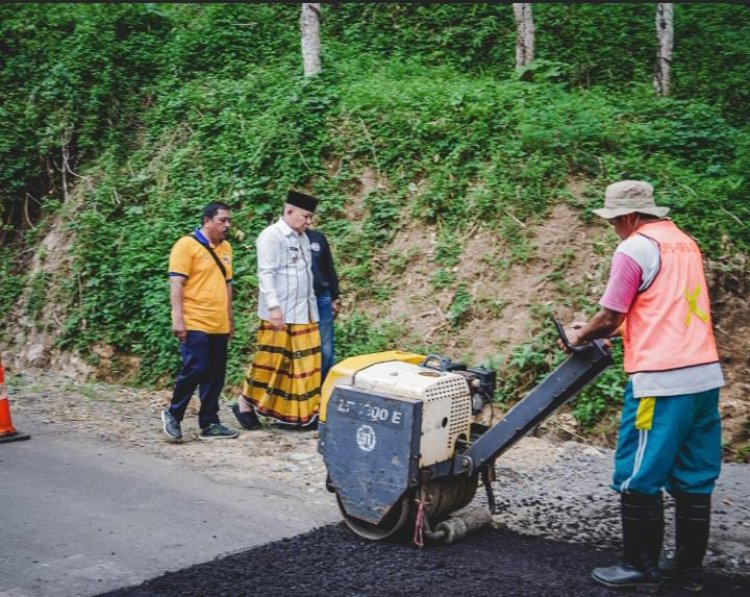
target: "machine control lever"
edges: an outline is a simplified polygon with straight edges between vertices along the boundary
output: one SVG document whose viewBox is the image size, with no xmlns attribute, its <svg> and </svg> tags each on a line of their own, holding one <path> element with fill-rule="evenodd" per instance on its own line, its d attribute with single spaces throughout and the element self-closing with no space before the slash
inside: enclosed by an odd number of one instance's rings
<svg viewBox="0 0 750 597">
<path fill-rule="evenodd" d="M 600 339 L 583 345 L 571 347 L 571 354 L 523 399 L 517 403 L 497 422 L 474 441 L 454 462 L 453 472 L 456 476 L 466 473 L 463 464 L 465 458 L 471 458 L 472 471 L 481 470 L 488 462 L 493 461 L 574 396 L 612 364 L 612 357 L 607 346 Z M 562 341 L 570 345 L 559 321 L 554 319 L 555 325 Z"/>
</svg>

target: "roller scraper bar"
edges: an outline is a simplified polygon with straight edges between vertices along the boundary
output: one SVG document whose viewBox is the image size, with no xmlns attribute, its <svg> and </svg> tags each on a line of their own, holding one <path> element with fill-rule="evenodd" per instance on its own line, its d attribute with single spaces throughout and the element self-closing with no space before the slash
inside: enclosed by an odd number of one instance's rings
<svg viewBox="0 0 750 597">
<path fill-rule="evenodd" d="M 453 465 L 453 474 L 472 474 L 505 452 L 540 423 L 547 419 L 553 412 L 572 398 L 614 362 L 606 346 L 600 340 L 580 347 L 539 385 L 532 390 L 529 395 L 517 404 L 498 422 L 486 431 L 465 451 L 456 455 Z"/>
</svg>

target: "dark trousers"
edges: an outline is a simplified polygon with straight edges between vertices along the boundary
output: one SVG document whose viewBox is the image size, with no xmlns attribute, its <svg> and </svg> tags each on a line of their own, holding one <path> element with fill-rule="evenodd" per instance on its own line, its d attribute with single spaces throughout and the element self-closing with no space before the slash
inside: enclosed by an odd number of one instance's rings
<svg viewBox="0 0 750 597">
<path fill-rule="evenodd" d="M 326 291 L 316 297 L 319 314 L 319 327 L 321 343 L 321 385 L 324 381 L 329 371 L 334 364 L 335 359 L 334 346 L 334 321 L 331 294 Z"/>
<path fill-rule="evenodd" d="M 185 342 L 180 344 L 182 366 L 177 377 L 169 409 L 178 421 L 182 421 L 187 407 L 196 388 L 199 387 L 200 408 L 199 413 L 199 425 L 203 430 L 212 423 L 219 423 L 219 397 L 224 384 L 227 360 L 228 334 L 209 334 L 199 331 L 189 331 Z"/>
</svg>

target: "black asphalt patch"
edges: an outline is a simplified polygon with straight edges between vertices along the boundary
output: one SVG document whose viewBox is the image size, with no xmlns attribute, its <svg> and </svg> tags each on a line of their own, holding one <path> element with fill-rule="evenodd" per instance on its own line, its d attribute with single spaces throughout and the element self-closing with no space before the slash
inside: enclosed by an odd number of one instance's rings
<svg viewBox="0 0 750 597">
<path fill-rule="evenodd" d="M 429 545 L 422 549 L 400 543 L 374 543 L 360 539 L 341 523 L 316 529 L 309 532 L 157 577 L 140 585 L 103 594 L 108 597 L 247 596 L 292 596 L 381 597 L 406 595 L 415 597 L 552 596 L 611 596 L 618 593 L 597 586 L 589 577 L 592 567 L 614 564 L 619 554 L 586 546 L 521 535 L 505 530 L 486 530 L 450 545 Z M 750 595 L 750 577 L 733 577 L 708 574 L 704 596 Z M 669 595 L 696 595 L 672 588 L 662 592 Z"/>
</svg>

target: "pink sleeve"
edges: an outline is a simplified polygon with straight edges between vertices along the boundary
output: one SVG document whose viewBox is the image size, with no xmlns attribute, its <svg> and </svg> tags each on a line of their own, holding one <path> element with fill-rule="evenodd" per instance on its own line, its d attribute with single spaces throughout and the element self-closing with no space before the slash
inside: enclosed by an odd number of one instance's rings
<svg viewBox="0 0 750 597">
<path fill-rule="evenodd" d="M 642 270 L 636 261 L 624 253 L 616 252 L 612 259 L 610 274 L 606 289 L 598 305 L 620 313 L 627 313 L 638 291 L 642 277 Z"/>
</svg>

